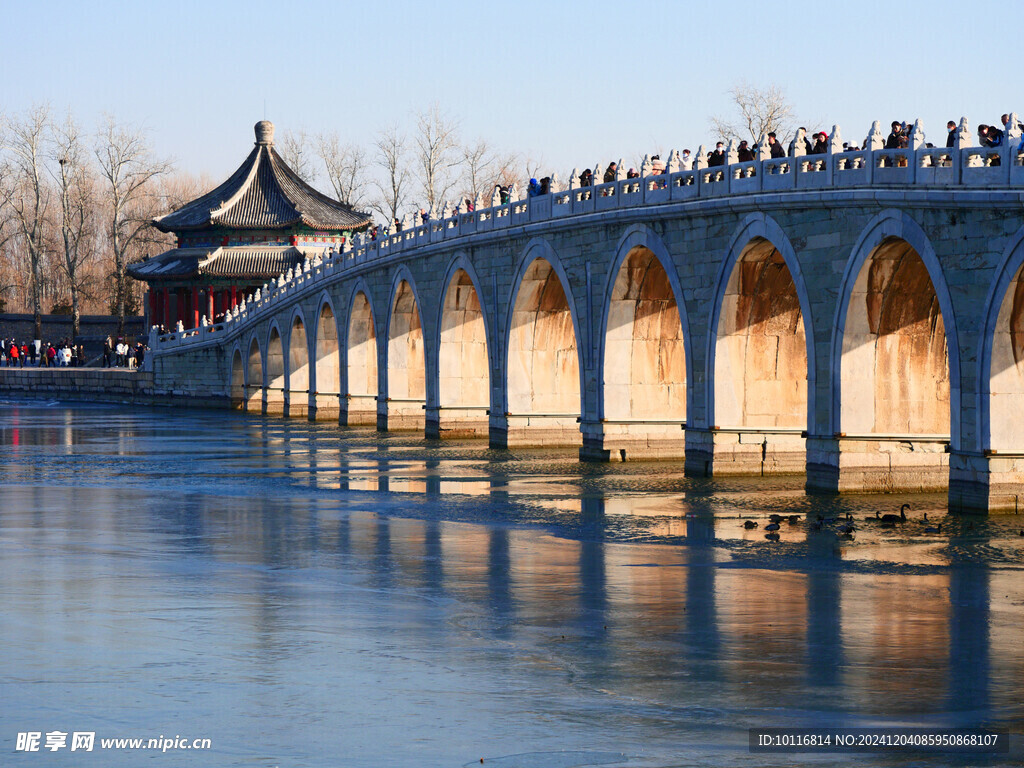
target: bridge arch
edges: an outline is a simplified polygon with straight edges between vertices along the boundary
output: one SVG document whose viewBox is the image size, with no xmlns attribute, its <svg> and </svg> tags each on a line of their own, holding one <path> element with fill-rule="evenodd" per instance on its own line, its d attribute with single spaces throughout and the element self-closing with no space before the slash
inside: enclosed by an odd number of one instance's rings
<svg viewBox="0 0 1024 768">
<path fill-rule="evenodd" d="M 583 344 L 571 284 L 560 261 L 549 243 L 540 237 L 529 242 L 521 255 L 513 283 L 506 324 L 508 331 L 504 358 L 506 363 L 503 383 L 508 422 L 508 439 L 510 443 L 580 444 L 581 437 L 577 423 L 581 413 L 581 394 L 584 389 L 582 352 Z"/>
<path fill-rule="evenodd" d="M 814 345 L 811 303 L 799 262 L 785 231 L 770 217 L 760 213 L 747 215 L 733 236 L 717 274 L 708 339 L 707 397 L 709 425 L 713 427 L 717 456 L 731 454 L 725 462 L 716 460 L 716 470 L 746 471 L 759 464 L 761 472 L 803 472 L 805 464 L 804 433 L 814 414 Z"/>
<path fill-rule="evenodd" d="M 347 304 L 345 355 L 343 366 L 343 384 L 342 388 L 344 403 L 345 424 L 349 426 L 377 425 L 377 398 L 379 394 L 377 332 L 375 323 L 377 315 L 372 304 L 372 293 L 363 279 L 359 278 L 352 287 Z"/>
<path fill-rule="evenodd" d="M 387 391 L 387 429 L 423 429 L 425 420 L 426 364 L 420 297 L 414 278 L 406 266 L 400 265 L 393 278 L 386 329 L 387 345 L 387 364 L 385 376 Z"/>
<path fill-rule="evenodd" d="M 944 445 L 960 449 L 960 381 L 959 346 L 955 312 L 940 263 L 925 232 L 909 215 L 893 210 L 880 212 L 869 222 L 855 244 L 842 279 L 831 348 L 832 402 L 832 432 L 840 434 L 841 450 L 884 451 L 890 456 L 885 481 L 889 485 L 900 472 L 916 479 L 907 487 L 940 488 L 948 484 Z"/>
<path fill-rule="evenodd" d="M 275 318 L 269 325 L 266 350 L 265 381 L 265 413 L 279 415 L 284 413 L 284 395 L 287 384 L 285 354 L 281 331 Z"/>
<path fill-rule="evenodd" d="M 598 389 L 598 408 L 601 456 L 625 458 L 629 455 L 683 456 L 684 438 L 680 426 L 686 419 L 692 362 L 687 314 L 675 266 L 662 239 L 645 225 L 632 225 L 620 236 L 605 285 L 597 343 Z M 594 429 L 593 425 L 585 425 L 585 440 Z"/>
<path fill-rule="evenodd" d="M 263 355 L 257 334 L 252 334 L 249 339 L 245 373 L 245 410 L 250 413 L 259 413 L 262 409 L 263 394 L 265 385 L 265 369 Z"/>
<path fill-rule="evenodd" d="M 243 362 L 241 348 L 235 343 L 230 354 L 231 365 L 229 374 L 230 388 L 230 409 L 240 410 L 244 409 L 246 404 L 246 393 L 245 366 Z"/>
<path fill-rule="evenodd" d="M 305 316 L 300 306 L 296 306 L 292 312 L 289 324 L 290 329 L 287 350 L 287 415 L 293 417 L 305 417 L 308 413 L 308 402 L 310 386 L 309 343 Z"/>
<path fill-rule="evenodd" d="M 979 425 L 974 449 L 1011 453 L 1024 453 L 1024 335 L 1024 226 L 1013 235 L 1005 249 L 986 303 L 977 381 Z"/>
<path fill-rule="evenodd" d="M 310 401 L 314 407 L 314 419 L 338 419 L 340 410 L 341 384 L 341 359 L 339 343 L 340 334 L 338 322 L 339 318 L 330 295 L 325 291 L 318 297 L 314 337 L 314 364 L 310 367 L 311 376 L 310 389 L 314 392 Z"/>
<path fill-rule="evenodd" d="M 492 338 L 493 328 L 475 268 L 464 252 L 459 252 L 450 261 L 441 285 L 443 292 L 438 307 L 433 346 L 438 352 L 437 363 L 428 373 L 436 378 L 438 398 L 438 434 L 487 436 L 488 427 L 487 410 L 490 406 Z"/>
</svg>

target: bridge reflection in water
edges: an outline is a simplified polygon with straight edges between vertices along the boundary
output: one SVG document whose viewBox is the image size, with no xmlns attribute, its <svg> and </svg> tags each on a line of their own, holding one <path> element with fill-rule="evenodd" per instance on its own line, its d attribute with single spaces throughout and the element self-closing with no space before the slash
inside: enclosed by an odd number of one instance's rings
<svg viewBox="0 0 1024 768">
<path fill-rule="evenodd" d="M 969 521 L 946 518 L 942 535 L 923 535 L 920 513 L 943 514 L 941 496 L 912 496 L 914 520 L 892 530 L 864 522 L 854 541 L 784 522 L 779 543 L 741 527 L 740 515 L 766 522 L 768 512 L 868 516 L 879 498 L 809 500 L 790 480 L 682 479 L 680 465 L 591 467 L 554 452 L 510 456 L 468 444 L 431 445 L 414 438 L 231 415 L 8 405 L 0 417 L 4 510 L 0 518 L 0 642 L 5 647 L 0 719 L 58 727 L 52 719 L 75 712 L 75 729 L 195 733 L 213 738 L 220 766 L 292 756 L 316 765 L 343 749 L 347 765 L 464 764 L 480 758 L 532 751 L 591 750 L 638 758 L 730 766 L 746 751 L 746 728 L 760 725 L 867 724 L 988 725 L 1020 731 L 1024 723 L 1019 687 L 1024 668 L 1019 632 L 1024 589 L 1018 575 L 1022 544 L 1006 518 Z"/>
</svg>

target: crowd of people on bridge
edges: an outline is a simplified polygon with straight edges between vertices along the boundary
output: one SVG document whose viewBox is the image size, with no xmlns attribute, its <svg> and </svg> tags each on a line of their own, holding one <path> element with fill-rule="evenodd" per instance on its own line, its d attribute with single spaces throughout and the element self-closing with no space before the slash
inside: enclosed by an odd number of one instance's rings
<svg viewBox="0 0 1024 768">
<path fill-rule="evenodd" d="M 914 121 L 893 120 L 891 130 L 882 147 L 889 150 L 909 148 L 913 143 Z M 803 155 L 824 155 L 830 152 L 830 135 L 823 130 L 809 133 L 805 127 L 800 127 L 795 135 L 803 142 Z M 978 145 L 984 147 L 1000 147 L 1004 143 L 1010 114 L 1004 113 L 1001 117 L 1002 129 L 993 125 L 980 124 L 978 128 Z M 620 170 L 617 163 L 611 162 L 599 179 L 595 177 L 595 169 L 585 168 L 576 179 L 580 188 L 615 182 L 619 177 Z M 772 160 L 794 154 L 795 137 L 788 152 L 778 138 L 776 132 L 767 132 L 767 154 Z M 526 192 L 530 198 L 548 195 L 552 192 L 553 176 L 530 178 Z M 736 148 L 736 160 L 742 163 L 757 160 L 761 155 L 761 146 L 741 139 Z M 727 166 L 729 159 L 724 141 L 717 141 L 713 150 L 707 153 L 705 159 L 708 168 Z M 658 154 L 652 154 L 650 158 L 648 173 L 653 177 L 667 173 L 666 163 Z M 687 171 L 693 170 L 696 158 L 687 147 L 678 156 L 678 170 Z M 496 198 L 502 206 L 511 200 L 511 187 L 498 184 L 494 187 L 492 199 Z M 946 147 L 954 148 L 959 129 L 957 122 L 949 121 L 947 125 L 948 135 Z M 842 152 L 859 152 L 862 148 L 853 143 L 843 141 Z M 466 197 L 459 207 L 468 212 L 474 211 L 474 201 Z M 626 179 L 640 178 L 641 173 L 631 167 L 624 174 Z M 424 223 L 430 220 L 431 212 L 421 209 L 417 218 Z M 393 231 L 402 231 L 403 222 L 396 218 L 392 224 Z M 368 233 L 370 239 L 376 240 L 380 233 L 375 225 Z M 907 158 L 896 159 L 896 164 L 906 166 Z M 1023 136 L 1018 152 L 1024 153 Z M 926 142 L 924 147 L 933 148 L 934 144 Z M 991 164 L 998 164 L 998 157 L 992 159 Z M 1024 123 L 1018 122 L 1018 126 L 1024 131 Z M 885 164 L 893 164 L 892 160 L 886 159 Z M 602 195 L 611 194 L 603 190 Z"/>
</svg>

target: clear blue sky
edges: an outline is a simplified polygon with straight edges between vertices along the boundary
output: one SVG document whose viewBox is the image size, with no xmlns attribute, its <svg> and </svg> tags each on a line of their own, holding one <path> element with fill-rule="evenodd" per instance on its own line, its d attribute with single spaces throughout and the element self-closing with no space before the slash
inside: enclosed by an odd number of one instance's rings
<svg viewBox="0 0 1024 768">
<path fill-rule="evenodd" d="M 348 140 L 369 145 L 377 129 L 389 123 L 411 124 L 411 113 L 434 102 L 460 120 L 465 138 L 484 137 L 501 149 L 539 158 L 556 170 L 699 144 L 709 140 L 708 116 L 729 112 L 728 89 L 740 80 L 781 86 L 809 129 L 841 124 L 844 137 L 860 142 L 874 120 L 921 118 L 930 141 L 943 141 L 945 120 L 967 114 L 973 128 L 1014 108 L 1024 115 L 1024 91 L 1019 90 L 1019 37 L 1024 15 L 1022 3 L 900 2 L 803 3 L 769 2 L 446 2 L 217 2 L 65 2 L 4 0 L 0 62 L 0 111 L 14 114 L 37 102 L 48 102 L 58 114 L 69 108 L 89 127 L 105 112 L 149 129 L 154 148 L 188 171 L 224 178 L 252 146 L 252 125 L 265 115 L 281 129 L 336 130 Z"/>
</svg>

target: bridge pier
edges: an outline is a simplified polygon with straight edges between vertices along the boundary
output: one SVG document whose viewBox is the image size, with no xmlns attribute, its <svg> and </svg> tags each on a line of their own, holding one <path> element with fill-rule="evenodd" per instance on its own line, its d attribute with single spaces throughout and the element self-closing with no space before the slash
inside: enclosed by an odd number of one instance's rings
<svg viewBox="0 0 1024 768">
<path fill-rule="evenodd" d="M 309 421 L 339 421 L 341 410 L 340 399 L 337 394 L 331 395 L 326 395 L 315 393 L 311 393 L 308 402 L 308 412 L 307 417 Z"/>
<path fill-rule="evenodd" d="M 489 422 L 487 414 L 489 410 L 487 406 L 434 406 L 428 405 L 426 409 L 425 423 L 425 434 L 428 439 L 455 438 L 489 438 Z"/>
<path fill-rule="evenodd" d="M 581 446 L 582 440 L 577 416 L 568 414 L 513 414 L 495 415 L 492 410 L 488 423 L 488 436 L 490 448 L 503 449 L 519 447 L 574 448 Z"/>
<path fill-rule="evenodd" d="M 951 512 L 976 512 L 997 511 L 1019 513 L 1024 505 L 1024 453 L 1002 454 L 991 452 L 981 453 L 959 451 L 950 454 L 948 504 Z"/>
<path fill-rule="evenodd" d="M 411 398 L 378 398 L 377 427 L 378 431 L 414 431 L 426 433 L 426 421 L 424 405 L 424 400 Z"/>
<path fill-rule="evenodd" d="M 938 435 L 898 435 L 868 434 L 856 436 L 812 437 L 807 440 L 807 474 L 806 487 L 809 492 L 832 493 L 854 492 L 887 493 L 900 491 L 913 492 L 929 492 L 945 490 L 949 485 L 949 455 L 947 451 L 949 437 Z"/>
<path fill-rule="evenodd" d="M 309 400 L 308 393 L 293 390 L 285 393 L 285 409 L 284 413 L 288 418 L 309 419 L 310 415 Z"/>
<path fill-rule="evenodd" d="M 683 432 L 684 423 L 680 421 L 628 420 L 601 419 L 597 420 L 582 420 L 581 427 L 583 444 L 579 451 L 580 461 L 668 460 L 685 458 L 685 436 Z"/>
<path fill-rule="evenodd" d="M 267 387 L 263 389 L 262 406 L 262 415 L 268 415 L 279 416 L 286 415 L 286 398 L 283 392 L 279 389 Z"/>
<path fill-rule="evenodd" d="M 695 476 L 752 475 L 802 474 L 806 468 L 807 455 L 802 430 L 795 428 L 698 428 L 688 427 L 686 431 L 685 466 L 686 475 Z"/>
<path fill-rule="evenodd" d="M 378 416 L 375 395 L 366 395 L 346 394 L 339 397 L 339 407 L 338 420 L 340 426 L 357 427 L 376 427 L 378 423 Z"/>
</svg>

